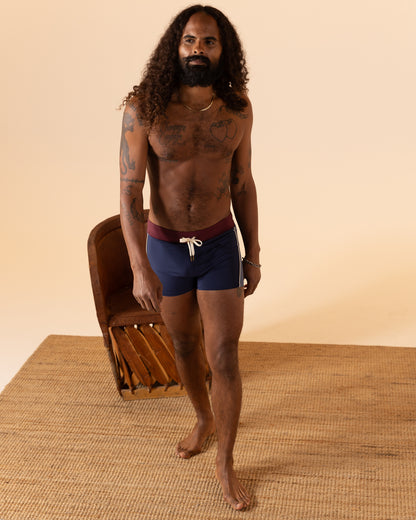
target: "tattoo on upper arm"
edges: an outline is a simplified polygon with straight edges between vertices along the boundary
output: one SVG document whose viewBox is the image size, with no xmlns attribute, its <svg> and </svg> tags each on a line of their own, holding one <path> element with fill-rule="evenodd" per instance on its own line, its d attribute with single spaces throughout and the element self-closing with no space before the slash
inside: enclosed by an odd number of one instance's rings
<svg viewBox="0 0 416 520">
<path fill-rule="evenodd" d="M 121 178 L 120 180 L 121 182 L 125 182 L 138 184 L 142 184 L 146 181 L 139 179 L 133 179 L 125 178 Z"/>
<path fill-rule="evenodd" d="M 128 169 L 135 170 L 135 161 L 130 158 L 129 152 L 129 148 L 128 143 L 126 137 L 127 132 L 133 132 L 134 128 L 134 121 L 132 117 L 129 113 L 125 113 L 123 118 L 122 131 L 120 150 L 120 171 L 122 175 L 126 175 L 128 170 Z"/>
<path fill-rule="evenodd" d="M 239 184 L 240 180 L 240 178 L 245 172 L 243 167 L 236 165 L 238 166 L 233 166 L 231 170 L 231 184 L 235 185 Z"/>
</svg>

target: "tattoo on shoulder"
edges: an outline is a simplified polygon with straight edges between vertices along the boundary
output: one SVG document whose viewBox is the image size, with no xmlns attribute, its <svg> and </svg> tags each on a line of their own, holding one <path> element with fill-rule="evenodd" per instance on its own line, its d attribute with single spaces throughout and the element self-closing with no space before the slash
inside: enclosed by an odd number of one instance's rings
<svg viewBox="0 0 416 520">
<path fill-rule="evenodd" d="M 128 170 L 128 169 L 135 170 L 135 161 L 130 158 L 129 151 L 129 147 L 126 136 L 127 132 L 133 132 L 134 128 L 134 121 L 131 115 L 126 112 L 123 117 L 122 132 L 120 150 L 120 171 L 122 175 L 126 175 Z"/>
<path fill-rule="evenodd" d="M 128 106 L 133 110 L 136 116 L 137 121 L 140 126 L 144 126 L 144 123 L 140 116 L 139 112 L 139 108 L 137 102 L 130 102 Z"/>
<path fill-rule="evenodd" d="M 240 119 L 247 119 L 248 117 L 248 113 L 235 110 L 234 110 L 230 108 L 225 105 L 223 105 L 220 107 L 220 111 L 225 111 L 239 118 Z"/>
</svg>

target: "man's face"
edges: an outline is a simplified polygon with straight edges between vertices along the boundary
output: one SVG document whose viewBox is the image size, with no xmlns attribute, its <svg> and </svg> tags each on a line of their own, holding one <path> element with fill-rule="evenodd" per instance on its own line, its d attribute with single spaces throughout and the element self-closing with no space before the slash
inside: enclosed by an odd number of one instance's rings
<svg viewBox="0 0 416 520">
<path fill-rule="evenodd" d="M 191 86 L 201 86 L 205 87 L 211 85 L 219 75 L 220 71 L 220 61 L 222 49 L 219 30 L 215 19 L 203 12 L 199 12 L 191 16 L 186 25 L 183 31 L 178 50 L 181 69 L 181 80 L 183 84 Z"/>
</svg>

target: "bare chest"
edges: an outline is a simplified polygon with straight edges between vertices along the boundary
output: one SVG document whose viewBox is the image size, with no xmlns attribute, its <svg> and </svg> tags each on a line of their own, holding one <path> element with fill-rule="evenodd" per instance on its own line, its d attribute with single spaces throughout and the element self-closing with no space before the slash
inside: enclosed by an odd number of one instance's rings
<svg viewBox="0 0 416 520">
<path fill-rule="evenodd" d="M 155 155 L 161 160 L 177 161 L 181 162 L 194 159 L 203 158 L 218 160 L 230 158 L 239 145 L 244 131 L 243 122 L 238 117 L 218 109 L 213 115 L 201 114 L 184 114 L 171 113 L 167 118 L 149 137 L 149 142 Z"/>
</svg>

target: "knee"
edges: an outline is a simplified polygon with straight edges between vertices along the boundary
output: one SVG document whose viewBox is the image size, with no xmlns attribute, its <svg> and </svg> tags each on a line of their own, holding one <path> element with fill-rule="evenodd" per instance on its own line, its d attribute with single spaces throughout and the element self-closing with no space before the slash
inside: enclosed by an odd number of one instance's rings
<svg viewBox="0 0 416 520">
<path fill-rule="evenodd" d="M 224 377 L 228 379 L 232 379 L 238 376 L 239 372 L 238 359 L 238 344 L 233 344 L 229 342 L 221 345 L 214 350 L 214 353 L 208 356 L 210 366 L 213 376 L 217 376 Z"/>
<path fill-rule="evenodd" d="M 201 342 L 201 335 L 192 335 L 186 334 L 188 335 L 176 335 L 172 336 L 172 339 L 175 350 L 175 355 L 181 357 L 185 357 L 192 353 L 196 348 L 200 348 Z"/>
</svg>

